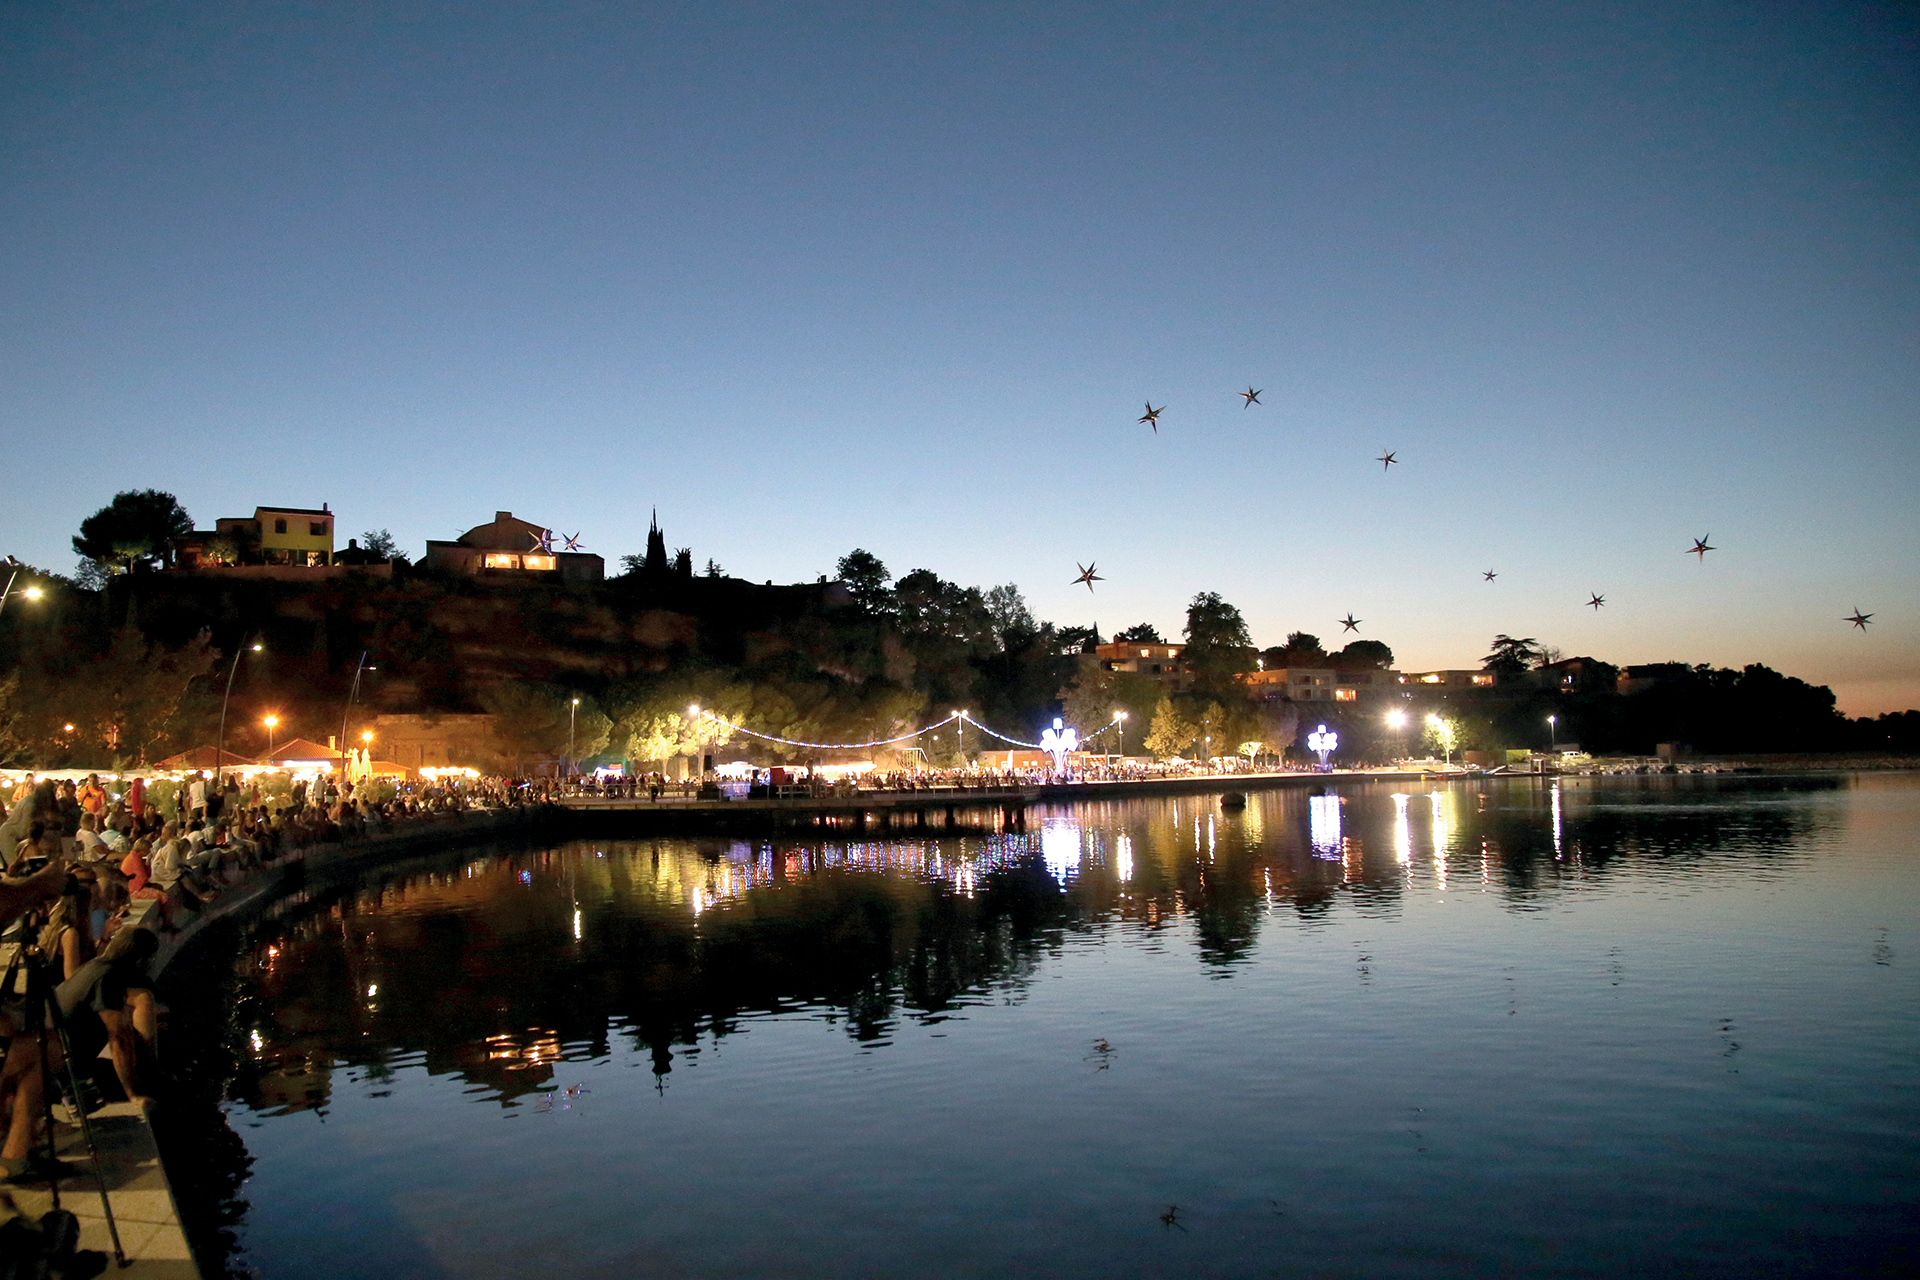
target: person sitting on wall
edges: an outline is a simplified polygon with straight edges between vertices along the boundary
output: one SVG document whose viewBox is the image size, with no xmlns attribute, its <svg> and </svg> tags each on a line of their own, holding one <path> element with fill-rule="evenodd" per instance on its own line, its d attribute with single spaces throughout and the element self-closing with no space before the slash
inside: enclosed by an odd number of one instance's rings
<svg viewBox="0 0 1920 1280">
<path fill-rule="evenodd" d="M 105 1045 L 127 1099 L 144 1108 L 152 1104 L 141 1060 L 157 1057 L 157 1014 L 147 964 L 158 949 L 158 939 L 149 928 L 128 927 L 120 929 L 96 957 L 86 963 L 54 990 L 62 1013 L 67 1019 L 77 1061 L 91 1061 Z"/>
<path fill-rule="evenodd" d="M 9 968 L 7 989 L 0 992 L 0 1043 L 5 1046 L 0 1065 L 0 1121 L 4 1121 L 6 1137 L 0 1145 L 0 1177 L 11 1184 L 44 1181 L 53 1176 L 68 1176 L 77 1171 L 60 1161 L 48 1162 L 43 1150 L 36 1149 L 34 1141 L 37 1122 L 44 1113 L 43 1084 L 45 1077 L 38 1034 L 27 1034 L 24 1003 L 17 997 L 14 980 L 19 972 Z M 0 925 L 9 926 L 38 904 L 61 893 L 69 878 L 67 863 L 56 857 L 32 874 L 0 877 Z M 57 1054 L 57 1041 L 48 1046 Z"/>
</svg>

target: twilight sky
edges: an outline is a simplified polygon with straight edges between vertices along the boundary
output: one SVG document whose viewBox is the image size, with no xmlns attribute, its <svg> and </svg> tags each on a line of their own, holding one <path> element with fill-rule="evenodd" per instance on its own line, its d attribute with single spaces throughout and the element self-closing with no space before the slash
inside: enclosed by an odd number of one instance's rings
<svg viewBox="0 0 1920 1280">
<path fill-rule="evenodd" d="M 1920 29 L 1911 9 L 1871 3 L 810 4 L 122 3 L 13 3 L 0 10 L 0 430 L 14 462 L 0 479 L 0 551 L 66 571 L 78 521 L 126 487 L 172 490 L 202 526 L 260 503 L 334 507 L 343 534 L 386 526 L 409 555 L 509 508 L 609 557 L 641 550 L 654 506 L 669 540 L 743 578 L 811 581 L 852 546 L 968 584 L 1019 583 L 1041 618 L 1178 632 L 1193 593 L 1215 589 L 1242 609 L 1261 645 L 1303 628 L 1334 642 L 1349 610 L 1409 668 L 1477 665 L 1496 631 L 1615 661 L 1762 662 L 1833 688 L 1853 715 L 1920 705 Z M 1076 562 L 1098 562 L 1097 592 L 1072 584 Z M 1164 403 L 1158 435 L 1134 419 Z"/>
</svg>

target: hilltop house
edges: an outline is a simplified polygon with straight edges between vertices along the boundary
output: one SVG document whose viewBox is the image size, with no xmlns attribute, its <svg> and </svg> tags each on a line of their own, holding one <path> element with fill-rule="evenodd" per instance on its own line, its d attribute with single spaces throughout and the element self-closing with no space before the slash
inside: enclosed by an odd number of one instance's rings
<svg viewBox="0 0 1920 1280">
<path fill-rule="evenodd" d="M 556 550 L 554 544 L 566 540 L 549 528 L 517 518 L 507 511 L 496 511 L 494 520 L 471 528 L 454 541 L 427 541 L 424 565 L 457 574 L 500 581 L 550 581 L 598 583 L 604 579 L 604 558 L 587 552 Z"/>
</svg>

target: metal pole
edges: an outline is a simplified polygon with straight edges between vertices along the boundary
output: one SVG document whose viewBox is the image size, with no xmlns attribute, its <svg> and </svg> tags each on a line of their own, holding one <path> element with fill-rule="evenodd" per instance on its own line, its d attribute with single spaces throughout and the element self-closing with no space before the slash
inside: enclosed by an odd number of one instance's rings
<svg viewBox="0 0 1920 1280">
<path fill-rule="evenodd" d="M 224 757 L 224 735 L 231 690 L 237 671 L 238 663 L 247 646 L 244 637 L 242 643 L 236 650 L 223 697 L 219 733 L 216 750 L 215 783 L 219 783 L 219 772 L 222 766 Z"/>
<path fill-rule="evenodd" d="M 342 723 L 337 746 L 340 757 L 340 773 L 341 793 L 344 798 L 347 773 L 345 764 L 348 723 L 351 707 L 359 686 L 367 651 L 363 651 L 359 659 L 343 713 Z"/>
</svg>

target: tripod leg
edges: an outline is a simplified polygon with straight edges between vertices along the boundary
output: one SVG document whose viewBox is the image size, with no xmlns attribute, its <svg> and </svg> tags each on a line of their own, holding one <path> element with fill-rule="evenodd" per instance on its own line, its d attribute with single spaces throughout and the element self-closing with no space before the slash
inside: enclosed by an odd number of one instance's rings
<svg viewBox="0 0 1920 1280">
<path fill-rule="evenodd" d="M 114 1260 L 118 1266 L 124 1267 L 130 1264 L 124 1253 L 87 1111 L 86 1100 L 81 1088 L 66 1022 L 55 1001 L 49 1000 L 49 1014 L 58 1032 L 75 1111 L 79 1117 L 83 1136 L 112 1244 Z M 50 1140 L 51 1144 L 51 1103 L 48 1099 Z M 54 1201 L 57 1207 L 59 1193 L 55 1182 Z"/>
</svg>

